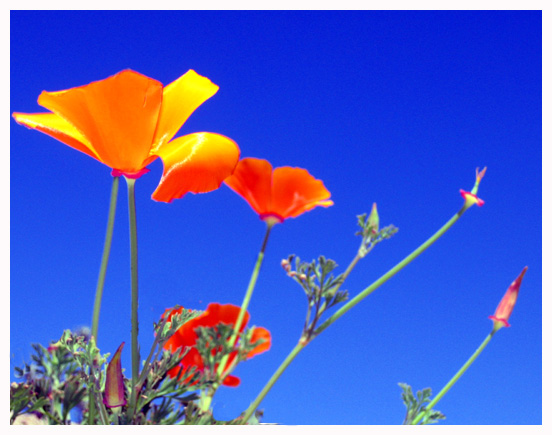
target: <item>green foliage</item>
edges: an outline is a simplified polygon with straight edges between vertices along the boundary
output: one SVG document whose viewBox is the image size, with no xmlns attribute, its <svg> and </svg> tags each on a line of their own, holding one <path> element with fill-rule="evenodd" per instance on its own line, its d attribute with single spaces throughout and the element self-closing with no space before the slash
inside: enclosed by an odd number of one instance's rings
<svg viewBox="0 0 552 435">
<path fill-rule="evenodd" d="M 362 237 L 362 241 L 358 253 L 359 257 L 362 258 L 366 256 L 376 245 L 382 241 L 390 238 L 398 232 L 398 228 L 392 225 L 387 226 L 379 230 L 379 218 L 374 207 L 369 217 L 365 214 L 357 215 L 357 224 L 361 229 L 354 234 Z"/>
<path fill-rule="evenodd" d="M 417 391 L 415 398 L 410 385 L 403 383 L 399 383 L 399 385 L 403 390 L 401 396 L 407 410 L 403 425 L 411 425 L 416 417 L 421 414 L 426 414 L 421 420 L 420 424 L 432 424 L 446 418 L 441 412 L 432 409 L 426 410 L 425 404 L 430 402 L 431 390 L 430 388 L 426 388 L 421 391 Z"/>
<path fill-rule="evenodd" d="M 324 312 L 335 305 L 348 299 L 348 292 L 340 290 L 344 280 L 342 275 L 334 276 L 332 272 L 337 268 L 337 263 L 331 259 L 327 259 L 323 256 L 318 257 L 318 261 L 302 262 L 298 256 L 290 255 L 287 260 L 283 260 L 282 265 L 290 277 L 300 285 L 308 299 L 308 305 L 306 319 L 302 334 L 302 340 L 309 341 L 314 338 L 316 325 Z M 291 265 L 295 259 L 295 270 L 293 270 Z"/>
</svg>

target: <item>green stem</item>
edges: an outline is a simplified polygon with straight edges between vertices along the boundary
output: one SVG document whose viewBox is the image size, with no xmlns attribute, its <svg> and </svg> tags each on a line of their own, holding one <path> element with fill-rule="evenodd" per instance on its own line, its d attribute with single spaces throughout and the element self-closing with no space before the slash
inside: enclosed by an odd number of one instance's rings
<svg viewBox="0 0 552 435">
<path fill-rule="evenodd" d="M 245 412 L 243 419 L 245 424 L 283 372 L 306 345 L 319 334 L 361 301 L 410 263 L 428 248 L 450 228 L 463 214 L 469 208 L 466 204 L 443 226 L 420 246 L 385 274 L 351 300 L 316 329 L 310 341 L 299 340 L 299 342 L 276 371 L 254 401 Z M 349 273 L 358 261 L 356 256 L 346 273 Z"/>
<path fill-rule="evenodd" d="M 256 398 L 250 405 L 245 412 L 242 418 L 241 418 L 245 425 L 273 386 L 287 368 L 295 358 L 300 352 L 308 343 L 301 340 L 292 350 L 278 368 L 261 391 Z"/>
<path fill-rule="evenodd" d="M 466 362 L 462 367 L 433 399 L 425 408 L 425 411 L 417 415 L 414 419 L 411 424 L 415 425 L 419 423 L 439 401 L 450 389 L 458 380 L 471 365 L 488 344 L 496 331 L 497 330 L 493 330 L 485 339 L 474 353 Z"/>
<path fill-rule="evenodd" d="M 133 404 L 136 398 L 136 393 L 135 388 L 137 384 L 139 375 L 139 363 L 140 359 L 138 339 L 138 253 L 137 234 L 136 215 L 135 192 L 135 180 L 130 178 L 125 177 L 127 182 L 128 190 L 129 218 L 130 240 L 131 262 L 131 342 L 132 364 L 132 383 L 131 404 Z"/>
<path fill-rule="evenodd" d="M 239 315 L 235 325 L 230 343 L 231 348 L 235 344 L 244 318 L 253 293 L 264 257 L 264 255 L 271 230 L 274 224 L 272 223 L 267 223 L 267 227 L 263 242 L 253 271 L 241 306 Z"/>
<path fill-rule="evenodd" d="M 274 225 L 272 222 L 267 222 L 267 226 L 263 242 L 256 261 L 240 310 L 238 317 L 234 326 L 233 333 L 228 346 L 232 349 L 238 338 L 240 329 L 253 293 L 264 257 L 265 252 L 271 230 Z M 202 398 L 200 406 L 203 412 L 207 412 L 210 406 L 213 397 L 219 385 L 214 384 L 206 395 Z M 228 375 L 233 368 L 232 366 L 225 374 L 224 371 L 229 355 L 225 355 L 222 359 L 217 370 L 218 377 L 224 377 Z"/>
<path fill-rule="evenodd" d="M 343 306 L 325 321 L 315 332 L 319 334 L 361 301 L 386 282 L 420 255 L 427 249 L 447 231 L 451 228 L 454 223 L 461 217 L 468 207 L 463 206 L 454 216 L 426 241 L 410 254 L 386 273 Z"/>
<path fill-rule="evenodd" d="M 100 312 L 106 273 L 109 259 L 112 240 L 115 216 L 118 193 L 119 179 L 121 177 L 113 177 L 107 226 L 101 263 L 97 284 L 93 312 L 91 331 L 91 335 L 97 342 Z M 89 424 L 93 424 L 95 417 L 95 403 L 91 394 L 89 398 L 89 409 L 88 420 Z"/>
<path fill-rule="evenodd" d="M 93 313 L 91 333 L 97 343 L 97 339 L 100 311 L 106 273 L 110 252 L 113 233 L 114 223 L 118 193 L 119 177 L 113 177 L 107 227 L 105 237 L 103 253 L 97 285 Z"/>
</svg>

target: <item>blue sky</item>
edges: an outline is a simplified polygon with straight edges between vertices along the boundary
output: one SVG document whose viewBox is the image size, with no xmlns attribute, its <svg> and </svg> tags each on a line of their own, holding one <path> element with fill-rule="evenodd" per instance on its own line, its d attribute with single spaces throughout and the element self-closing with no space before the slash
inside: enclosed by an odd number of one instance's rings
<svg viewBox="0 0 552 435">
<path fill-rule="evenodd" d="M 421 244 L 463 205 L 458 189 L 471 190 L 476 167 L 489 167 L 478 192 L 486 205 L 471 208 L 450 231 L 418 259 L 320 335 L 298 357 L 262 403 L 266 421 L 290 424 L 401 424 L 404 414 L 398 381 L 438 392 L 491 331 L 491 316 L 511 281 L 529 265 L 509 327 L 501 330 L 471 368 L 436 407 L 448 417 L 442 424 L 541 424 L 542 418 L 542 13 L 538 11 L 74 11 L 11 11 L 10 112 L 42 112 L 36 101 L 41 90 L 56 91 L 103 79 L 129 67 L 167 85 L 191 68 L 220 86 L 218 93 L 194 112 L 179 134 L 210 130 L 233 138 L 241 148 L 242 157 L 266 158 L 275 166 L 305 167 L 331 191 L 335 206 L 317 209 L 274 227 L 250 309 L 252 323 L 272 331 L 272 350 L 237 367 L 242 386 L 220 389 L 214 401 L 215 418 L 232 419 L 248 406 L 299 338 L 306 309 L 305 293 L 280 269 L 280 260 L 293 253 L 308 261 L 322 254 L 337 261 L 343 271 L 357 251 L 356 217 L 377 202 L 381 225 L 395 224 L 400 230 L 394 238 L 381 244 L 358 265 L 344 286 L 354 296 Z M 45 135 L 23 128 L 10 120 L 10 369 L 29 359 L 31 343 L 58 339 L 63 330 L 89 324 L 104 238 L 111 181 L 109 168 Z M 140 275 L 140 339 L 143 355 L 153 341 L 151 325 L 168 306 L 204 309 L 210 301 L 240 305 L 264 234 L 264 224 L 241 198 L 224 185 L 212 194 L 188 195 L 167 205 L 150 199 L 163 170 L 159 159 L 136 184 Z M 114 352 L 122 341 L 130 342 L 130 286 L 127 199 L 123 182 L 120 190 L 113 243 L 102 308 L 98 342 L 102 352 Z M 123 365 L 130 372 L 130 345 L 123 353 Z"/>
</svg>

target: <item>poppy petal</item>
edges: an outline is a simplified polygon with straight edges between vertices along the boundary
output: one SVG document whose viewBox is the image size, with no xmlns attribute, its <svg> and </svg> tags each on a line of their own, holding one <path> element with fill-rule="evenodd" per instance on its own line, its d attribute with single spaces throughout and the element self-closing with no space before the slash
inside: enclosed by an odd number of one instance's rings
<svg viewBox="0 0 552 435">
<path fill-rule="evenodd" d="M 219 87 L 213 83 L 208 78 L 198 75 L 193 69 L 189 71 L 163 89 L 163 97 L 159 117 L 152 149 L 151 153 L 156 153 L 161 146 L 171 140 L 189 117 L 197 108 L 218 91 Z"/>
<path fill-rule="evenodd" d="M 202 326 L 207 326 L 214 327 L 220 323 L 235 326 L 240 311 L 240 307 L 230 304 L 223 305 L 216 303 L 210 303 L 206 311 L 209 317 L 205 317 L 202 323 Z M 240 329 L 240 331 L 243 331 L 249 319 L 249 313 L 245 312 Z"/>
<path fill-rule="evenodd" d="M 239 386 L 241 382 L 240 378 L 237 377 L 233 375 L 227 375 L 224 380 L 223 383 L 223 385 L 231 387 L 235 387 Z"/>
<path fill-rule="evenodd" d="M 164 172 L 159 184 L 151 198 L 157 201 L 170 202 L 174 199 L 180 198 L 188 192 L 197 193 L 205 193 L 219 188 L 223 180 L 231 174 L 239 160 L 240 151 L 236 143 L 227 137 L 213 133 L 200 132 L 182 136 L 164 145 L 157 151 L 157 155 L 164 161 Z"/>
<path fill-rule="evenodd" d="M 322 181 L 316 179 L 306 170 L 301 168 L 281 167 L 274 170 L 272 181 L 272 211 L 285 218 L 291 217 L 295 217 L 318 206 L 327 207 L 333 205 L 333 201 L 329 200 L 331 194 L 325 187 Z"/>
<path fill-rule="evenodd" d="M 247 358 L 251 358 L 256 355 L 264 352 L 270 349 L 271 345 L 271 336 L 269 331 L 264 328 L 260 327 L 256 327 L 253 332 L 251 339 L 251 343 L 255 344 L 258 340 L 259 344 L 252 350 L 247 354 Z"/>
<path fill-rule="evenodd" d="M 38 100 L 39 104 L 64 118 L 86 137 L 103 163 L 113 168 L 126 172 L 136 172 L 144 167 L 143 162 L 148 158 L 156 128 L 162 101 L 163 87 L 160 82 L 131 70 L 125 70 L 106 79 L 64 91 L 52 92 L 42 92 Z"/>
<path fill-rule="evenodd" d="M 77 150 L 82 152 L 98 160 L 99 158 L 86 138 L 71 124 L 61 117 L 54 113 L 38 113 L 34 114 L 12 113 L 16 122 L 29 128 L 37 130 L 50 136 Z"/>
<path fill-rule="evenodd" d="M 270 207 L 271 189 L 272 167 L 268 161 L 255 158 L 245 158 L 239 161 L 232 175 L 225 180 L 225 184 L 234 191 L 245 199 L 257 214 L 263 214 L 271 211 Z"/>
</svg>

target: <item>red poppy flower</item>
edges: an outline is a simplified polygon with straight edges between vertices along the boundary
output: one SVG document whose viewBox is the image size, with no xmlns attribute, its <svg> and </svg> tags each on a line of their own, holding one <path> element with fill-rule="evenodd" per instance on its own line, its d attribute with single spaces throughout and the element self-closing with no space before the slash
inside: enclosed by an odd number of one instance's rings
<svg viewBox="0 0 552 435">
<path fill-rule="evenodd" d="M 175 352 L 179 349 L 189 347 L 188 351 L 178 366 L 173 369 L 169 372 L 169 376 L 173 377 L 177 376 L 179 370 L 194 366 L 201 372 L 205 369 L 204 363 L 200 354 L 196 346 L 198 336 L 195 331 L 199 327 L 214 327 L 221 323 L 234 326 L 239 315 L 240 307 L 229 304 L 223 305 L 216 303 L 210 303 L 205 312 L 182 325 L 167 342 L 163 348 Z M 271 344 L 271 337 L 269 331 L 261 327 L 256 327 L 253 332 L 251 339 L 251 343 L 263 340 L 247 354 L 247 358 L 250 358 L 269 349 Z M 227 386 L 238 386 L 241 380 L 233 375 L 229 375 L 224 379 L 223 384 Z M 239 332 L 243 332 L 249 319 L 249 314 L 246 312 Z M 227 365 L 230 365 L 235 359 L 237 355 L 237 351 L 231 353 L 228 359 Z M 175 314 L 182 312 L 182 308 L 169 312 L 169 319 Z"/>
<path fill-rule="evenodd" d="M 215 190 L 233 170 L 239 158 L 239 149 L 235 142 L 222 135 L 204 132 L 190 134 L 171 140 L 195 109 L 217 92 L 218 86 L 191 70 L 167 86 L 132 70 L 124 70 L 111 77 L 82 86 L 56 92 L 41 92 L 37 103 L 52 112 L 30 114 L 14 113 L 13 116 L 18 123 L 45 133 L 73 148 L 78 150 L 114 169 L 114 175 L 122 174 L 135 177 L 147 171 L 145 167 L 158 157 L 164 161 L 164 172 L 160 182 L 152 196 L 155 200 L 169 202 L 189 192 L 199 193 Z"/>
<path fill-rule="evenodd" d="M 528 268 L 527 265 L 512 283 L 507 290 L 495 311 L 494 315 L 488 317 L 494 321 L 494 330 L 498 330 L 504 326 L 509 327 L 510 325 L 508 321 L 515 305 L 518 295 L 522 280 Z"/>
<path fill-rule="evenodd" d="M 262 220 L 281 222 L 290 217 L 296 217 L 318 206 L 327 207 L 333 205 L 333 201 L 329 200 L 331 194 L 325 187 L 322 181 L 316 179 L 305 169 L 289 167 L 279 167 L 274 170 L 268 161 L 254 158 L 245 158 L 239 161 L 232 175 L 224 181 L 230 188 L 245 199 Z"/>
</svg>

